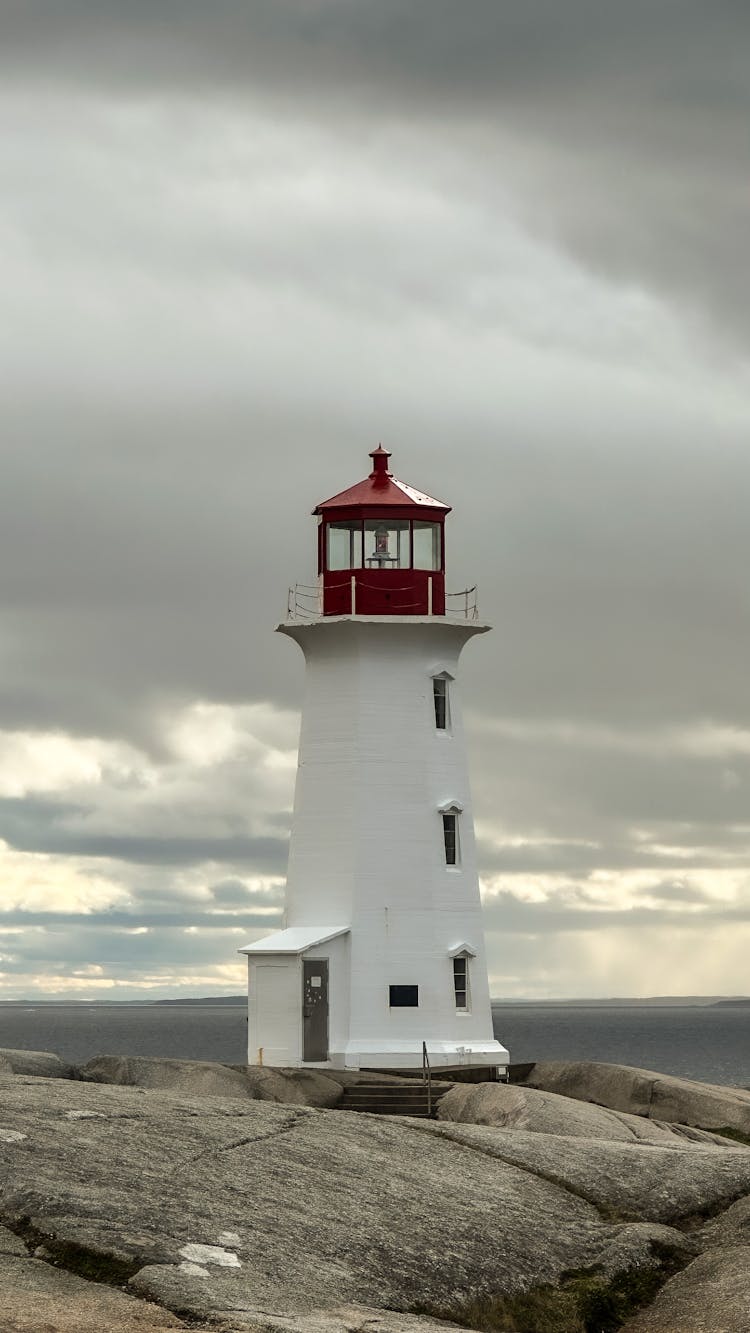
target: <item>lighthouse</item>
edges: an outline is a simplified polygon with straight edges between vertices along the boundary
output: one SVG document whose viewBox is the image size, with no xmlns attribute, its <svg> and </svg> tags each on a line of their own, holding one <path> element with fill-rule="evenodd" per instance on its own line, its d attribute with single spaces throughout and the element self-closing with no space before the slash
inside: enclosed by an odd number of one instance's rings
<svg viewBox="0 0 750 1333">
<path fill-rule="evenodd" d="M 277 630 L 297 643 L 305 657 L 305 686 L 283 928 L 241 950 L 248 958 L 249 1012 L 248 1062 L 287 1067 L 411 1070 L 421 1067 L 425 1049 L 432 1067 L 505 1070 L 509 1053 L 493 1036 L 467 760 L 459 693 L 459 658 L 466 643 L 490 628 L 478 620 L 475 593 L 445 594 L 445 521 L 451 507 L 393 477 L 389 467 L 390 454 L 378 446 L 367 478 L 318 504 L 318 584 L 291 589 L 286 618 Z"/>
</svg>

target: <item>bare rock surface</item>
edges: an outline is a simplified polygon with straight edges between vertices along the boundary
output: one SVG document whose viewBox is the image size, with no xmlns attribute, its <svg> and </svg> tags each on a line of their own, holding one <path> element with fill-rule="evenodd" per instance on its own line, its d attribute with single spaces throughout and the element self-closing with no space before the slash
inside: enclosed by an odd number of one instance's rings
<svg viewBox="0 0 750 1333">
<path fill-rule="evenodd" d="M 523 1171 L 460 1145 L 422 1133 L 415 1122 L 251 1101 L 190 1098 L 126 1087 L 19 1080 L 3 1092 L 2 1123 L 23 1129 L 24 1139 L 0 1145 L 3 1187 L 1 1206 L 6 1222 L 25 1217 L 53 1244 L 67 1241 L 141 1269 L 131 1285 L 170 1308 L 206 1317 L 217 1311 L 249 1316 L 259 1308 L 284 1314 L 351 1303 L 400 1309 L 447 1300 L 498 1283 L 514 1290 L 555 1278 L 602 1248 L 608 1232 L 592 1205 Z"/>
<path fill-rule="evenodd" d="M 229 1333 L 430 1333 L 442 1324 L 409 1314 L 419 1308 L 447 1309 L 481 1293 L 515 1294 L 559 1281 L 566 1272 L 595 1266 L 607 1276 L 649 1262 L 665 1251 L 689 1260 L 691 1241 L 672 1228 L 689 1214 L 707 1214 L 750 1194 L 750 1150 L 729 1144 L 594 1139 L 529 1130 L 356 1114 L 247 1097 L 186 1094 L 134 1086 L 16 1076 L 0 1087 L 0 1222 L 33 1238 L 36 1258 L 24 1257 L 11 1230 L 0 1230 L 0 1306 L 21 1322 L 36 1307 L 36 1323 L 8 1324 L 13 1333 L 76 1333 L 178 1327 L 182 1321 L 208 1320 Z M 52 1264 L 74 1269 L 82 1255 L 113 1288 L 91 1283 Z M 66 1278 L 83 1285 L 85 1324 L 71 1285 L 66 1304 L 78 1323 L 65 1323 L 66 1301 L 59 1293 Z M 96 1303 L 128 1295 L 115 1289 L 126 1283 L 133 1305 L 97 1309 Z M 735 1237 L 744 1217 L 738 1205 L 726 1237 Z M 725 1254 L 724 1233 L 711 1253 Z"/>
<path fill-rule="evenodd" d="M 750 1090 L 706 1084 L 649 1071 L 620 1065 L 590 1062 L 542 1061 L 531 1066 L 520 1081 L 521 1085 L 648 1118 L 711 1130 L 728 1126 L 750 1135 Z"/>
<path fill-rule="evenodd" d="M 27 1253 L 26 1247 L 20 1238 L 3 1226 L 0 1226 L 0 1255 L 10 1255 L 26 1257 Z"/>
<path fill-rule="evenodd" d="M 712 1143 L 659 1146 L 632 1142 L 593 1140 L 521 1130 L 499 1131 L 474 1125 L 424 1121 L 421 1128 L 423 1133 L 443 1136 L 494 1159 L 516 1167 L 591 1203 L 607 1216 L 648 1220 L 671 1224 L 684 1217 L 719 1210 L 750 1191 L 750 1149 L 730 1146 L 720 1147 Z"/>
<path fill-rule="evenodd" d="M 448 1330 L 456 1330 L 457 1325 L 442 1320 L 388 1311 L 357 1305 L 350 1305 L 329 1311 L 315 1311 L 296 1316 L 264 1315 L 261 1322 L 241 1327 L 244 1333 L 271 1333 L 444 1333 Z"/>
<path fill-rule="evenodd" d="M 219 1063 L 160 1058 L 109 1056 L 94 1057 L 81 1068 L 79 1076 L 88 1081 L 169 1091 L 195 1096 L 213 1096 L 246 1100 L 262 1100 L 280 1103 L 322 1106 L 335 1106 L 341 1099 L 344 1090 L 341 1084 L 321 1072 L 313 1070 L 282 1070 L 253 1066 L 232 1066 Z"/>
<path fill-rule="evenodd" d="M 164 1309 L 109 1286 L 94 1283 L 30 1257 L 10 1257 L 3 1253 L 0 1259 L 0 1328 L 3 1333 L 159 1333 L 187 1327 L 179 1318 Z"/>
<path fill-rule="evenodd" d="M 456 1084 L 441 1098 L 438 1108 L 438 1120 L 519 1129 L 593 1139 L 648 1143 L 666 1147 L 683 1145 L 686 1140 L 727 1146 L 727 1141 L 699 1129 L 669 1124 L 579 1101 L 558 1094 L 521 1086 L 498 1083 Z"/>
<path fill-rule="evenodd" d="M 750 1328 L 750 1247 L 739 1245 L 704 1252 L 667 1283 L 651 1305 L 623 1326 L 622 1333 L 747 1333 Z"/>
<path fill-rule="evenodd" d="M 750 1244 L 750 1195 L 742 1198 L 707 1223 L 703 1230 L 702 1237 L 702 1246 L 719 1246 L 727 1244 Z"/>
<path fill-rule="evenodd" d="M 18 1050 L 7 1048 L 0 1048 L 0 1064 L 14 1074 L 20 1074 L 50 1078 L 70 1078 L 73 1071 L 71 1066 L 63 1062 L 56 1054 L 49 1052 Z"/>
</svg>

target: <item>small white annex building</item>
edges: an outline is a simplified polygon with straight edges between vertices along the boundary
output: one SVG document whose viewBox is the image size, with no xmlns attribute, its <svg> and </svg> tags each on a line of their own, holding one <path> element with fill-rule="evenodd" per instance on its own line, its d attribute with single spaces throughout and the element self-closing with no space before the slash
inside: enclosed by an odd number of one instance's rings
<svg viewBox="0 0 750 1333">
<path fill-rule="evenodd" d="M 444 523 L 449 507 L 391 477 L 387 452 L 378 447 L 367 479 L 319 505 L 319 585 L 291 591 L 287 620 L 277 628 L 297 642 L 305 655 L 306 679 L 286 895 L 285 928 L 244 948 L 249 967 L 249 1062 L 269 1065 L 413 1070 L 421 1066 L 424 1042 L 433 1067 L 480 1066 L 505 1069 L 509 1053 L 493 1036 L 468 773 L 457 681 L 459 656 L 466 642 L 490 628 L 476 620 L 475 598 L 462 593 L 454 613 L 445 592 Z"/>
</svg>

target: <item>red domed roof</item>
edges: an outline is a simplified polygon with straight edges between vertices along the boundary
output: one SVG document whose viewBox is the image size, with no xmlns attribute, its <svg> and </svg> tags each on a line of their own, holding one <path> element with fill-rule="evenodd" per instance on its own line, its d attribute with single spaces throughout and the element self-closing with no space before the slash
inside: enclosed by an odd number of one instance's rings
<svg viewBox="0 0 750 1333">
<path fill-rule="evenodd" d="M 388 461 L 391 455 L 380 446 L 369 455 L 373 460 L 373 470 L 367 478 L 317 505 L 313 513 L 317 515 L 330 509 L 372 506 L 429 509 L 449 513 L 451 507 L 393 477 L 388 470 Z"/>
</svg>

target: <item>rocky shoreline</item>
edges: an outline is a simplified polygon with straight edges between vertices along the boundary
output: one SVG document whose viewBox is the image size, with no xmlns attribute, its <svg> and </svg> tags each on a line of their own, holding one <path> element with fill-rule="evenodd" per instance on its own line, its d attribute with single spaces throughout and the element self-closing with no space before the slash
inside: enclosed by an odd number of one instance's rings
<svg viewBox="0 0 750 1333">
<path fill-rule="evenodd" d="M 514 1084 L 455 1084 L 440 1098 L 436 1120 L 340 1111 L 347 1087 L 367 1081 L 367 1075 L 261 1069 L 199 1062 L 101 1057 L 75 1070 L 48 1053 L 0 1051 L 0 1333 L 156 1333 L 165 1329 L 202 1328 L 223 1333 L 430 1333 L 449 1327 L 554 1333 L 749 1333 L 750 1309 L 750 1093 L 612 1065 L 550 1061 L 518 1068 Z"/>
</svg>

